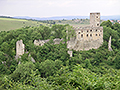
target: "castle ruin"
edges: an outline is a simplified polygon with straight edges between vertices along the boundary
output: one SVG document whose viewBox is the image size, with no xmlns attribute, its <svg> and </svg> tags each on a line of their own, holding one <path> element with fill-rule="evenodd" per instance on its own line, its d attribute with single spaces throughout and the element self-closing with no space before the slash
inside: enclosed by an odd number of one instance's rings
<svg viewBox="0 0 120 90">
<path fill-rule="evenodd" d="M 76 33 L 76 37 L 69 39 L 71 40 L 67 42 L 67 48 L 71 49 L 70 50 L 72 49 L 77 51 L 84 50 L 88 50 L 94 48 L 92 49 L 96 49 L 98 48 L 102 45 L 103 41 L 103 27 L 100 26 L 100 13 L 98 12 L 96 13 L 90 13 L 90 26 L 82 27 L 74 27 L 75 33 Z M 49 39 L 47 40 L 34 40 L 34 44 L 37 45 L 41 46 L 45 44 L 43 43 L 47 43 L 49 40 Z M 62 40 L 58 38 L 57 38 L 53 40 L 54 42 L 54 44 L 59 44 Z"/>
<path fill-rule="evenodd" d="M 88 50 L 94 48 L 92 49 L 96 49 L 98 48 L 102 45 L 103 41 L 103 27 L 100 26 L 100 13 L 90 13 L 90 26 L 82 27 L 74 27 L 75 33 L 76 33 L 76 37 L 72 38 L 69 39 L 71 40 L 67 42 L 68 53 L 70 56 L 71 58 L 72 56 L 72 51 L 71 51 L 72 49 L 77 51 L 84 50 Z M 16 58 L 20 58 L 20 55 L 23 55 L 25 50 L 25 45 L 24 45 L 22 40 L 18 41 L 16 43 Z M 46 43 L 49 42 L 49 38 L 48 40 L 34 40 L 34 44 L 38 46 L 42 46 Z M 63 41 L 63 39 L 56 38 L 53 40 L 54 44 L 60 44 L 60 42 L 65 43 L 61 41 Z M 112 49 L 110 48 L 111 46 L 111 36 L 110 38 L 109 44 L 110 42 L 109 46 L 111 52 Z"/>
<path fill-rule="evenodd" d="M 77 51 L 82 50 L 88 50 L 94 48 L 92 49 L 96 49 L 98 48 L 102 45 L 103 41 L 103 27 L 100 26 L 100 13 L 90 13 L 90 26 L 82 27 L 75 27 L 74 29 L 76 33 L 76 37 L 75 38 L 71 38 L 69 42 L 68 40 L 68 43 L 67 48 L 72 49 Z"/>
</svg>

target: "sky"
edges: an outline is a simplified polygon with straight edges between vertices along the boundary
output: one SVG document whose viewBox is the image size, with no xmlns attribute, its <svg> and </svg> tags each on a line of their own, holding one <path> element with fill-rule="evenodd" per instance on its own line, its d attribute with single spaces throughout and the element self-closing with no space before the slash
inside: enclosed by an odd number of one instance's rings
<svg viewBox="0 0 120 90">
<path fill-rule="evenodd" d="M 0 0 L 0 16 L 22 16 L 37 17 L 41 17 L 39 18 L 45 17 L 62 16 L 89 16 L 89 13 L 92 12 L 100 12 L 102 16 L 115 15 L 120 15 L 120 0 Z"/>
</svg>

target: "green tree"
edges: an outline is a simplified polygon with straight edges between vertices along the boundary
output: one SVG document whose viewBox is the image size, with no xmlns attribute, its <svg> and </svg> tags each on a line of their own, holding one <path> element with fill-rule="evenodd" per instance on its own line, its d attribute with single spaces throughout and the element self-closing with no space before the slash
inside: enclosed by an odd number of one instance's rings
<svg viewBox="0 0 120 90">
<path fill-rule="evenodd" d="M 118 52 L 114 60 L 114 66 L 118 69 L 120 69 L 120 52 Z"/>
<path fill-rule="evenodd" d="M 112 28 L 112 22 L 111 24 L 110 20 L 102 22 L 100 26 L 104 26 Z"/>
<path fill-rule="evenodd" d="M 27 62 L 25 63 L 19 64 L 15 71 L 11 74 L 11 77 L 14 79 L 12 80 L 18 81 L 16 80 L 23 81 L 28 78 L 29 78 L 32 70 L 35 71 L 35 65 L 31 62 Z"/>
<path fill-rule="evenodd" d="M 40 67 L 37 67 L 39 71 L 40 72 L 42 77 L 46 77 L 51 76 L 54 74 L 55 74 L 55 73 L 57 69 L 55 66 L 55 62 L 51 60 L 45 60 L 45 61 L 40 63 L 39 66 Z"/>
</svg>

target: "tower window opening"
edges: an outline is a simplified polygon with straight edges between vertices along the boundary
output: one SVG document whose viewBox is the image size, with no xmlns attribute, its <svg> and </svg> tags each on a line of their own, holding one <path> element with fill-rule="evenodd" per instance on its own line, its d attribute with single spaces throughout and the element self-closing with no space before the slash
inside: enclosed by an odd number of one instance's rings
<svg viewBox="0 0 120 90">
<path fill-rule="evenodd" d="M 81 37 L 83 37 L 83 34 L 81 34 Z"/>
<path fill-rule="evenodd" d="M 99 24 L 96 25 L 99 26 Z"/>
<path fill-rule="evenodd" d="M 88 30 L 87 31 L 88 33 Z"/>
<path fill-rule="evenodd" d="M 80 34 L 80 32 L 77 33 Z"/>
<path fill-rule="evenodd" d="M 92 32 L 92 30 L 89 31 Z"/>
<path fill-rule="evenodd" d="M 100 37 L 100 34 L 99 35 Z"/>
<path fill-rule="evenodd" d="M 96 35 L 97 37 L 97 34 Z"/>
<path fill-rule="evenodd" d="M 95 17 L 98 18 L 98 16 Z"/>
<path fill-rule="evenodd" d="M 83 31 L 84 30 L 80 31 L 83 32 Z"/>
<path fill-rule="evenodd" d="M 97 33 L 97 28 L 96 31 Z"/>
<path fill-rule="evenodd" d="M 89 35 L 92 37 L 92 34 Z"/>
<path fill-rule="evenodd" d="M 88 38 L 88 33 L 87 36 Z"/>
</svg>

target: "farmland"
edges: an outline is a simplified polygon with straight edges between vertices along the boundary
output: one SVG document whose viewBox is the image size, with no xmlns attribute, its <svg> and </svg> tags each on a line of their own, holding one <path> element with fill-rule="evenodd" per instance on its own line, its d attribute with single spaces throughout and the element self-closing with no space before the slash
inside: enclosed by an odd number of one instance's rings
<svg viewBox="0 0 120 90">
<path fill-rule="evenodd" d="M 42 23 L 42 25 L 46 25 L 46 24 L 41 22 L 29 20 L 20 19 L 6 18 L 0 18 L 0 31 L 6 31 L 18 29 L 24 27 L 29 26 L 33 27 L 31 26 L 40 26 Z M 47 25 L 48 27 L 48 24 Z"/>
</svg>

